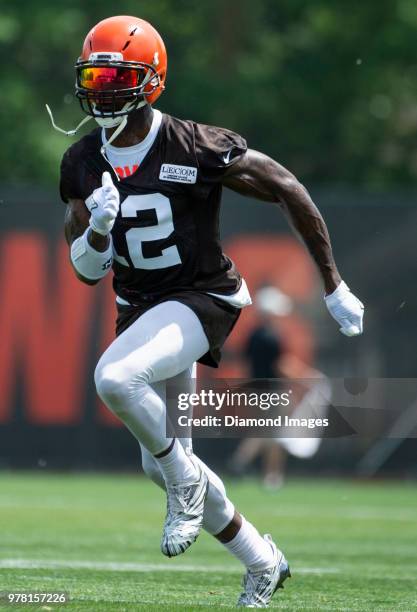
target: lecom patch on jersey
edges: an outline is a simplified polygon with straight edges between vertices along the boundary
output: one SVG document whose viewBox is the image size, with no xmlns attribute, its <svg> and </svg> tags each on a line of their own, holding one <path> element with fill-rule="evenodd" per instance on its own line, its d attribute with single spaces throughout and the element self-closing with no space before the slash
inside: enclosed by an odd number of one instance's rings
<svg viewBox="0 0 417 612">
<path fill-rule="evenodd" d="M 177 165 L 173 164 L 166 163 L 161 166 L 159 177 L 160 180 L 183 183 L 195 184 L 197 179 L 197 168 L 195 167 Z"/>
</svg>

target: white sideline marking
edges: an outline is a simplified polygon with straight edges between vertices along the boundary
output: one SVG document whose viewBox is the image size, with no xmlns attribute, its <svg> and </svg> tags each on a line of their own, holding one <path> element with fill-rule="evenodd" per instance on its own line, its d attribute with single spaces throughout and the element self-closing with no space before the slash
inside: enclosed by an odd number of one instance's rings
<svg viewBox="0 0 417 612">
<path fill-rule="evenodd" d="M 155 563 L 151 564 L 145 563 L 123 562 L 101 562 L 81 560 L 76 560 L 70 561 L 64 560 L 0 559 L 0 569 L 83 569 L 99 571 L 109 571 L 124 572 L 128 571 L 147 572 L 163 571 L 174 572 L 195 572 L 197 571 L 215 573 L 241 573 L 244 569 L 238 566 L 228 565 L 209 566 L 194 564 L 188 564 L 174 565 L 162 563 Z M 295 567 L 293 572 L 303 574 L 330 574 L 339 573 L 340 570 L 336 568 L 321 568 Z"/>
<path fill-rule="evenodd" d="M 378 510 L 371 506 L 355 506 L 357 507 L 348 508 L 341 511 L 337 509 L 330 513 L 317 508 L 315 510 L 297 507 L 289 509 L 285 508 L 274 508 L 269 510 L 269 515 L 287 519 L 308 517 L 309 518 L 355 520 L 383 520 L 399 522 L 416 522 L 416 514 L 414 510 L 407 508 L 386 508 L 382 510 Z M 68 511 L 68 506 L 59 498 L 49 498 L 47 503 L 43 502 L 30 502 L 30 509 L 45 511 L 57 510 Z M 22 499 L 9 496 L 0 498 L 0 508 L 13 509 L 21 510 L 22 504 Z M 79 503 L 74 503 L 71 507 L 75 510 L 93 510 L 95 506 L 88 504 L 84 505 Z"/>
<path fill-rule="evenodd" d="M 298 518 L 304 518 L 304 517 L 325 519 L 331 520 L 336 519 L 351 520 L 381 520 L 401 522 L 405 522 L 409 521 L 416 522 L 416 514 L 414 510 L 389 508 L 381 511 L 377 511 L 373 508 L 357 507 L 339 512 L 336 508 L 333 513 L 325 512 L 321 512 L 318 508 L 317 514 L 313 514 L 311 509 L 299 508 L 293 508 L 290 512 L 282 508 L 275 508 L 270 510 L 269 515 L 287 518 L 295 517 Z"/>
</svg>

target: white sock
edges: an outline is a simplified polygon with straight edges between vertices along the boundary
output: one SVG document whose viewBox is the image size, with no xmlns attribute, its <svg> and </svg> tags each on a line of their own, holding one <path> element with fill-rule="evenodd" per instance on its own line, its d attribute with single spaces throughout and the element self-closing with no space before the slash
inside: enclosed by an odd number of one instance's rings
<svg viewBox="0 0 417 612">
<path fill-rule="evenodd" d="M 174 484 L 185 483 L 192 483 L 196 481 L 198 475 L 197 470 L 182 446 L 175 438 L 173 446 L 169 453 L 162 457 L 154 457 L 160 468 L 165 480 L 167 486 Z"/>
<path fill-rule="evenodd" d="M 236 536 L 230 541 L 223 545 L 251 571 L 260 571 L 268 568 L 273 565 L 273 552 L 269 543 L 264 540 L 255 527 L 242 516 L 242 525 Z"/>
</svg>

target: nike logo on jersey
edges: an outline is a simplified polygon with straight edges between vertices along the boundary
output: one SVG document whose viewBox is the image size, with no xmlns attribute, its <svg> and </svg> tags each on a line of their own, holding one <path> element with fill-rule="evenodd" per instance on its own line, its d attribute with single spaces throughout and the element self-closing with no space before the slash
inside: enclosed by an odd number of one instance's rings
<svg viewBox="0 0 417 612">
<path fill-rule="evenodd" d="M 159 179 L 164 181 L 184 183 L 195 184 L 197 179 L 197 167 L 184 166 L 173 164 L 166 163 L 161 166 L 160 172 Z"/>
<path fill-rule="evenodd" d="M 233 149 L 229 150 L 227 154 L 225 155 L 223 155 L 223 161 L 226 165 L 227 164 L 230 162 L 230 157 L 232 150 Z"/>
</svg>

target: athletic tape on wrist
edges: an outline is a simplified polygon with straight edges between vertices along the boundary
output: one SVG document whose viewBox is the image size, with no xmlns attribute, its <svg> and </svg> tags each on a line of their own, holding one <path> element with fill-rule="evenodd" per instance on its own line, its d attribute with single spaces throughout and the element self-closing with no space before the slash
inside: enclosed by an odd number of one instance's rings
<svg viewBox="0 0 417 612">
<path fill-rule="evenodd" d="M 91 280 L 98 280 L 104 277 L 111 268 L 113 261 L 112 237 L 109 234 L 109 244 L 106 250 L 102 252 L 97 251 L 88 243 L 88 234 L 91 228 L 87 228 L 83 235 L 72 242 L 71 249 L 71 260 L 74 267 L 79 274 L 84 277 Z"/>
</svg>

